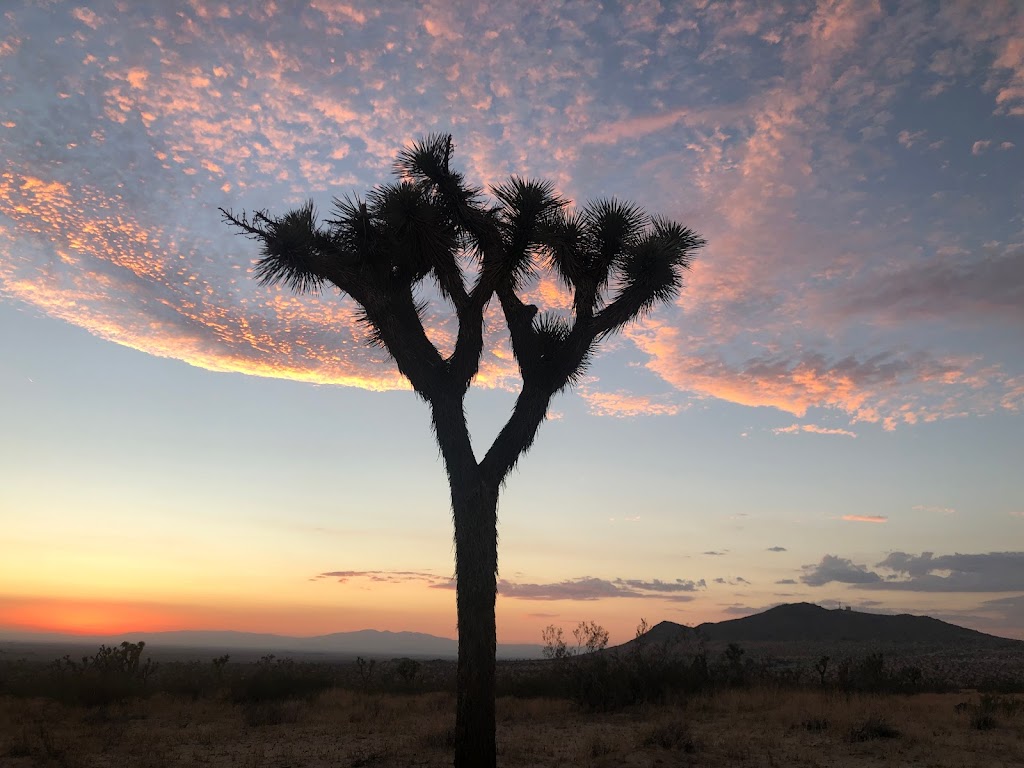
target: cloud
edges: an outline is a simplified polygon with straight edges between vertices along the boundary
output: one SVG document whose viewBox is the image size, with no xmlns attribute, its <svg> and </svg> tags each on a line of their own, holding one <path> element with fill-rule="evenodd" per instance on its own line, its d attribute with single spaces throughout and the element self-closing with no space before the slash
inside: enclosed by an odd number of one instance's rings
<svg viewBox="0 0 1024 768">
<path fill-rule="evenodd" d="M 831 582 L 851 584 L 858 588 L 878 590 L 963 593 L 1024 591 L 1024 552 L 995 552 L 975 554 L 958 554 L 936 556 L 929 551 L 916 555 L 894 551 L 874 567 L 880 571 L 888 572 L 884 575 L 847 559 L 827 554 L 818 564 L 804 566 L 801 581 L 810 586 L 822 586 Z"/>
<path fill-rule="evenodd" d="M 715 556 L 724 556 L 726 553 L 723 551 L 705 551 L 701 554 Z"/>
<path fill-rule="evenodd" d="M 798 583 L 795 579 L 785 579 L 777 580 L 774 584 L 781 585 L 795 585 Z"/>
<path fill-rule="evenodd" d="M 971 149 L 971 153 L 976 156 L 982 154 L 991 146 L 992 142 L 989 140 L 980 140 L 974 142 Z"/>
<path fill-rule="evenodd" d="M 979 370 L 975 358 L 937 358 L 928 354 L 884 351 L 865 358 L 853 354 L 836 359 L 819 352 L 767 353 L 753 357 L 724 359 L 722 351 L 703 353 L 687 348 L 692 342 L 676 327 L 651 319 L 625 333 L 650 359 L 646 364 L 649 369 L 680 390 L 753 407 L 771 407 L 803 418 L 811 408 L 824 408 L 846 414 L 853 422 L 879 423 L 890 431 L 900 424 L 912 424 L 974 413 L 985 413 L 1004 408 L 1019 408 L 1021 381 L 996 369 Z M 986 386 L 972 386 L 984 375 Z"/>
<path fill-rule="evenodd" d="M 875 523 L 880 524 L 888 522 L 888 518 L 884 516 L 862 515 L 848 514 L 842 516 L 841 519 L 845 521 Z"/>
<path fill-rule="evenodd" d="M 593 391 L 588 387 L 581 387 L 578 392 L 587 404 L 589 412 L 594 415 L 621 418 L 633 418 L 641 416 L 669 416 L 678 414 L 682 409 L 680 405 L 658 400 L 644 396 L 631 394 L 620 391 L 610 392 Z"/>
<path fill-rule="evenodd" d="M 868 570 L 865 566 L 856 564 L 848 559 L 826 554 L 818 564 L 803 566 L 803 574 L 799 579 L 805 584 L 812 586 L 821 586 L 833 582 L 862 585 L 881 582 L 881 578 L 877 573 Z"/>
<path fill-rule="evenodd" d="M 871 588 L 928 592 L 993 592 L 1024 591 L 1024 552 L 993 552 L 981 554 L 958 554 L 936 556 L 930 552 L 914 555 L 903 552 L 893 552 L 876 566 L 890 571 L 894 574 Z"/>
<path fill-rule="evenodd" d="M 769 547 L 766 551 L 775 552 L 783 552 L 787 551 L 787 548 L 780 546 Z"/>
<path fill-rule="evenodd" d="M 868 314 L 894 322 L 917 320 L 948 322 L 953 314 L 980 325 L 1001 321 L 1015 327 L 1024 321 L 1024 243 L 989 243 L 974 251 L 929 259 L 922 262 L 906 262 L 887 270 L 877 272 L 850 285 L 847 294 L 835 310 L 849 317 Z"/>
<path fill-rule="evenodd" d="M 980 607 L 984 610 L 994 611 L 1001 617 L 1003 626 L 1007 623 L 1015 625 L 1018 627 L 1024 627 L 1024 595 L 1017 595 L 984 601 Z"/>
<path fill-rule="evenodd" d="M 631 588 L 647 591 L 660 592 L 693 592 L 706 587 L 705 581 L 703 579 L 695 581 L 691 580 L 677 579 L 671 582 L 666 582 L 655 579 L 651 581 L 616 579 L 615 583 L 621 585 L 625 585 Z"/>
<path fill-rule="evenodd" d="M 902 146 L 909 149 L 915 144 L 926 139 L 926 131 L 923 130 L 914 132 L 907 130 L 901 130 L 897 136 L 898 143 Z"/>
<path fill-rule="evenodd" d="M 355 579 L 364 579 L 376 582 L 395 583 L 422 582 L 439 583 L 449 581 L 433 573 L 420 571 L 388 571 L 376 570 L 364 571 L 349 570 L 345 571 L 332 571 L 319 573 L 312 579 L 316 580 L 333 579 L 340 583 L 346 583 Z"/>
<path fill-rule="evenodd" d="M 649 134 L 661 131 L 674 126 L 685 118 L 688 112 L 684 109 L 661 114 L 635 117 L 607 124 L 596 129 L 584 138 L 584 142 L 602 144 L 613 144 L 625 139 L 635 140 Z"/>
<path fill-rule="evenodd" d="M 502 598 L 545 601 L 590 601 L 612 598 L 657 599 L 673 602 L 687 602 L 695 599 L 689 594 L 707 588 L 704 579 L 695 581 L 682 579 L 672 581 L 628 579 L 618 579 L 610 580 L 586 576 L 552 583 L 525 583 L 502 579 L 498 583 L 498 593 Z M 455 589 L 455 581 L 430 585 L 435 588 Z"/>
<path fill-rule="evenodd" d="M 777 435 L 782 434 L 796 434 L 801 432 L 808 433 L 826 435 L 835 435 L 856 438 L 857 434 L 849 430 L 838 428 L 829 428 L 823 427 L 813 424 L 793 424 L 789 426 L 772 429 L 772 433 Z"/>
<path fill-rule="evenodd" d="M 933 505 L 914 505 L 911 510 L 947 515 L 956 513 L 955 508 Z"/>
<path fill-rule="evenodd" d="M 212 370 L 383 390 L 408 387 L 381 353 L 366 349 L 350 303 L 331 295 L 300 298 L 254 285 L 245 272 L 255 252 L 217 222 L 216 207 L 284 207 L 311 195 L 325 208 L 331 195 L 385 180 L 394 152 L 422 131 L 454 129 L 460 162 L 475 183 L 498 182 L 512 172 L 554 180 L 573 199 L 614 192 L 693 222 L 711 243 L 692 271 L 680 304 L 654 317 L 645 331 L 625 336 L 650 370 L 683 393 L 803 416 L 816 407 L 848 420 L 893 426 L 1021 407 L 1024 382 L 1012 373 L 1016 357 L 989 344 L 1021 319 L 1013 266 L 955 262 L 952 287 L 935 292 L 927 257 L 908 265 L 909 254 L 928 252 L 928 237 L 944 237 L 952 202 L 923 209 L 913 193 L 896 201 L 874 193 L 881 178 L 913 178 L 911 147 L 941 148 L 921 131 L 901 130 L 893 143 L 861 139 L 894 130 L 888 116 L 904 114 L 900 99 L 961 84 L 987 100 L 998 115 L 1017 115 L 1024 103 L 1020 10 L 1013 3 L 995 4 L 978 14 L 969 4 L 824 3 L 803 9 L 784 4 L 542 4 L 525 16 L 513 4 L 432 3 L 412 12 L 398 5 L 315 0 L 293 14 L 271 3 L 225 11 L 206 3 L 168 1 L 141 15 L 120 12 L 117 4 L 98 0 L 85 9 L 57 4 L 44 20 L 28 4 L 7 14 L 0 53 L 8 80 L 0 140 L 0 254 L 0 293 L 110 341 Z M 620 390 L 583 393 L 591 413 L 627 417 L 678 413 L 677 396 L 637 395 Z M 516 368 L 494 332 L 477 386 L 516 387 Z M 954 331 L 924 352 L 916 325 L 933 317 Z M 431 331 L 451 339 L 450 317 L 431 312 Z M 857 310 L 834 313 L 854 286 L 862 287 Z M 891 278 L 904 294 L 885 304 Z M 851 330 L 855 323 L 873 324 L 871 336 Z M 565 301 L 544 284 L 545 300 Z"/>
<path fill-rule="evenodd" d="M 721 585 L 737 586 L 742 585 L 750 585 L 751 582 L 742 577 L 735 577 L 731 579 L 723 577 L 718 577 L 712 580 L 715 583 Z"/>
<path fill-rule="evenodd" d="M 744 605 L 733 605 L 722 608 L 722 613 L 735 616 L 750 616 L 761 612 L 767 609 L 759 609 Z"/>
</svg>

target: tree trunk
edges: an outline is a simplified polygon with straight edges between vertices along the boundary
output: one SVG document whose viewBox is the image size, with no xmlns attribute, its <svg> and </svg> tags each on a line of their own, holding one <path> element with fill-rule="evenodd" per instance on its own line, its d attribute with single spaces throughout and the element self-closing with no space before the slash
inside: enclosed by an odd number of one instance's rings
<svg viewBox="0 0 1024 768">
<path fill-rule="evenodd" d="M 467 476 L 451 475 L 456 555 L 458 636 L 457 702 L 455 752 L 455 768 L 496 768 L 495 683 L 496 626 L 495 617 L 497 558 L 497 509 L 498 488 L 488 488 L 475 471 Z"/>
</svg>

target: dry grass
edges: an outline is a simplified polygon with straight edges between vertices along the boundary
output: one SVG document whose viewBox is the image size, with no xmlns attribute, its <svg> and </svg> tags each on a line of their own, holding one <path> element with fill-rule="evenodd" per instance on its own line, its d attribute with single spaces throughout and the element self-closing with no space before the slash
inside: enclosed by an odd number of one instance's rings
<svg viewBox="0 0 1024 768">
<path fill-rule="evenodd" d="M 1024 766 L 1024 705 L 1014 707 L 1012 696 L 985 710 L 993 727 L 977 727 L 979 696 L 966 694 L 924 694 L 913 696 L 874 696 L 760 689 L 728 692 L 690 699 L 684 705 L 642 708 L 614 714 L 587 714 L 560 700 L 503 698 L 498 703 L 500 765 L 507 766 L 701 766 L 707 768 L 742 766 L 958 766 Z M 454 702 L 449 694 L 395 695 L 332 690 L 311 701 L 270 702 L 255 707 L 208 699 L 193 700 L 163 695 L 101 710 L 71 708 L 49 701 L 0 698 L 0 767 L 57 766 L 70 768 L 186 766 L 240 766 L 244 768 L 322 766 L 450 766 Z"/>
</svg>

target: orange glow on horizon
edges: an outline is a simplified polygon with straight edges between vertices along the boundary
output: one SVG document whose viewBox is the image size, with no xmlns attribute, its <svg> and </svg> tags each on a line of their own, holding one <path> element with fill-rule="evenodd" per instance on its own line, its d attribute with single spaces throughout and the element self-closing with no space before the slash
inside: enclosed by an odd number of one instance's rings
<svg viewBox="0 0 1024 768">
<path fill-rule="evenodd" d="M 36 599 L 9 598 L 0 600 L 5 617 L 4 624 L 10 628 L 27 631 L 52 632 L 76 635 L 106 635 L 127 632 L 166 631 L 180 628 L 180 622 L 183 617 L 173 615 L 173 608 L 118 601 L 88 600 L 76 600 L 49 598 Z"/>
<path fill-rule="evenodd" d="M 385 607 L 289 603 L 259 604 L 238 602 L 202 605 L 102 599 L 16 596 L 0 595 L 0 631 L 59 633 L 71 635 L 112 635 L 183 631 L 230 631 L 264 633 L 303 637 L 370 629 L 386 631 L 415 631 L 446 637 L 455 637 L 454 604 L 449 612 L 429 604 L 419 607 L 384 602 Z"/>
</svg>

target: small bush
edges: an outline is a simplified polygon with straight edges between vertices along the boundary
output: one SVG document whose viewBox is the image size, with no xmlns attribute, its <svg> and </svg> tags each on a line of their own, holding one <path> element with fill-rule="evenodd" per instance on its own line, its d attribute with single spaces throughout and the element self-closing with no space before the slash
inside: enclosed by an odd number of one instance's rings
<svg viewBox="0 0 1024 768">
<path fill-rule="evenodd" d="M 806 730 L 812 732 L 821 732 L 827 730 L 830 724 L 828 719 L 816 717 L 804 719 L 801 723 L 801 726 Z"/>
<path fill-rule="evenodd" d="M 695 753 L 699 748 L 689 728 L 685 723 L 679 720 L 670 720 L 653 727 L 644 735 L 642 742 L 643 746 L 683 752 L 689 754 Z"/>
<path fill-rule="evenodd" d="M 984 731 L 994 729 L 999 726 L 995 716 L 990 713 L 982 711 L 975 711 L 970 718 L 970 724 L 973 729 Z"/>
<path fill-rule="evenodd" d="M 607 756 L 612 754 L 616 751 L 614 743 L 601 733 L 597 733 L 591 737 L 589 745 L 589 756 L 592 758 L 598 758 Z"/>
<path fill-rule="evenodd" d="M 251 727 L 259 727 L 297 722 L 302 702 L 294 701 L 257 701 L 248 703 L 243 706 L 243 717 L 246 724 Z"/>
<path fill-rule="evenodd" d="M 296 664 L 292 659 L 277 659 L 271 654 L 260 659 L 254 672 L 233 682 L 231 693 L 231 698 L 234 703 L 245 704 L 292 699 L 302 699 L 311 700 L 333 685 L 333 681 L 326 670 L 310 664 Z"/>
<path fill-rule="evenodd" d="M 871 716 L 864 721 L 860 726 L 855 726 L 849 733 L 848 740 L 852 742 L 862 742 L 883 739 L 887 739 L 898 738 L 901 734 L 897 729 L 888 723 L 885 719 L 878 716 Z"/>
<path fill-rule="evenodd" d="M 398 660 L 395 667 L 395 671 L 405 688 L 412 688 L 421 667 L 421 663 L 409 658 L 403 658 Z"/>
<path fill-rule="evenodd" d="M 427 732 L 422 738 L 423 745 L 429 749 L 441 751 L 449 751 L 454 749 L 455 745 L 455 730 L 454 726 L 449 726 L 444 728 Z"/>
<path fill-rule="evenodd" d="M 1014 697 L 995 694 L 982 694 L 980 698 L 979 705 L 980 711 L 988 713 L 999 713 L 1011 717 L 1024 710 L 1024 699 L 1018 699 Z"/>
</svg>

